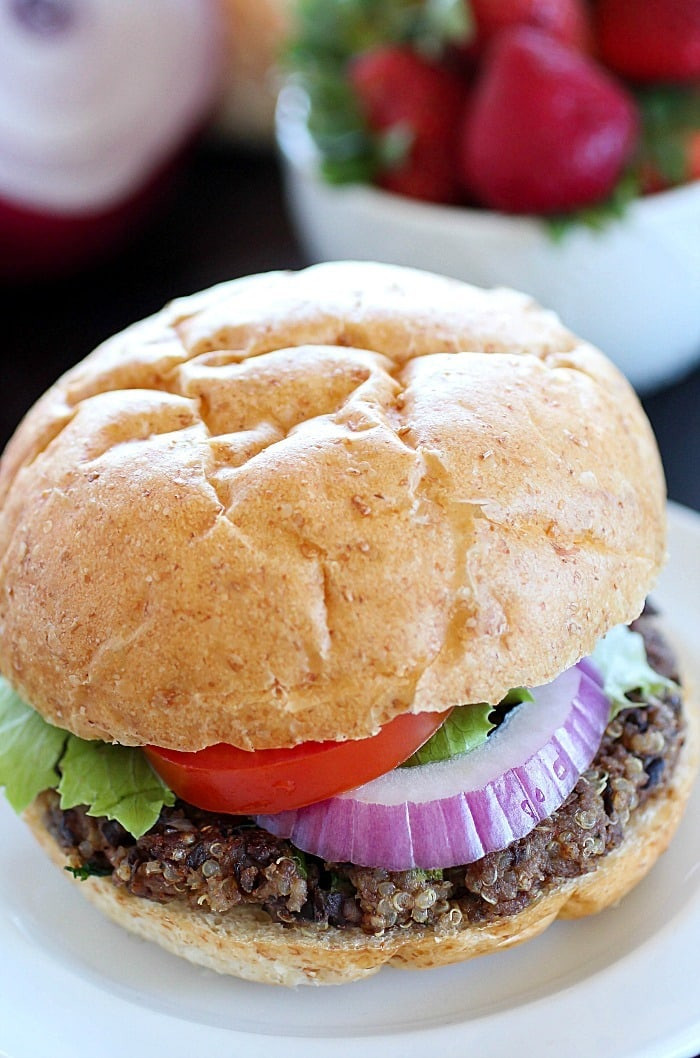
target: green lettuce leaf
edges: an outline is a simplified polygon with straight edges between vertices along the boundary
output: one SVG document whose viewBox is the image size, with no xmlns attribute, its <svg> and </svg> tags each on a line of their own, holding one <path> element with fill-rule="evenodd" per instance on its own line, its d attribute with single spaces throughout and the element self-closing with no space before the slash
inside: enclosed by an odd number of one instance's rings
<svg viewBox="0 0 700 1058">
<path fill-rule="evenodd" d="M 490 731 L 495 727 L 495 723 L 489 719 L 494 707 L 483 703 L 456 706 L 441 726 L 424 745 L 403 763 L 402 767 L 411 767 L 444 760 L 472 750 L 485 741 Z"/>
<path fill-rule="evenodd" d="M 489 734 L 496 726 L 496 721 L 490 717 L 495 708 L 487 703 L 465 704 L 454 708 L 440 728 L 410 757 L 400 766 L 410 767 L 449 759 L 470 751 L 486 741 Z M 526 701 L 533 701 L 533 696 L 527 688 L 521 687 L 510 690 L 499 705 L 512 707 Z"/>
<path fill-rule="evenodd" d="M 603 676 L 604 692 L 611 700 L 611 719 L 631 704 L 627 695 L 636 691 L 644 697 L 651 695 L 662 695 L 667 691 L 677 689 L 677 685 L 671 680 L 655 672 L 648 664 L 643 637 L 623 624 L 611 629 L 604 638 L 599 641 L 590 658 Z"/>
<path fill-rule="evenodd" d="M 499 704 L 503 706 L 513 707 L 524 702 L 534 702 L 534 696 L 528 688 L 524 687 L 518 687 L 509 691 Z"/>
<path fill-rule="evenodd" d="M 62 810 L 84 804 L 88 806 L 88 814 L 118 821 L 137 839 L 154 825 L 164 804 L 174 804 L 174 796 L 152 769 L 144 754 L 138 749 L 99 742 L 88 742 L 71 735 L 60 763 L 61 779 L 58 787 Z"/>
<path fill-rule="evenodd" d="M 0 676 L 0 786 L 4 786 L 6 798 L 17 813 L 22 812 L 43 790 L 55 787 L 59 780 L 57 769 L 67 738 L 67 733 L 47 723 L 39 714 L 24 703 L 5 679 Z"/>
<path fill-rule="evenodd" d="M 174 795 L 155 773 L 140 749 L 80 739 L 50 724 L 22 700 L 4 679 L 0 676 L 0 787 L 4 786 L 7 799 L 15 811 L 21 812 L 44 790 L 58 788 L 63 809 L 85 804 L 91 816 L 105 816 L 117 821 L 137 839 L 156 822 L 163 804 L 174 804 Z"/>
</svg>

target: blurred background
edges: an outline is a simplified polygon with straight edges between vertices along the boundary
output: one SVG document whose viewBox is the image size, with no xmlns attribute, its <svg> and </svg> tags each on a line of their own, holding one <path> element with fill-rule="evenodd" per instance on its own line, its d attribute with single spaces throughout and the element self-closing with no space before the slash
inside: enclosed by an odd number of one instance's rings
<svg viewBox="0 0 700 1058">
<path fill-rule="evenodd" d="M 105 338 L 173 298 L 233 277 L 335 257 L 380 258 L 438 270 L 487 285 L 513 285 L 530 292 L 615 359 L 640 392 L 660 444 L 671 498 L 700 511 L 700 3 L 680 0 L 408 0 L 118 0 L 0 0 L 0 446 L 5 444 L 24 412 L 52 381 Z"/>
</svg>

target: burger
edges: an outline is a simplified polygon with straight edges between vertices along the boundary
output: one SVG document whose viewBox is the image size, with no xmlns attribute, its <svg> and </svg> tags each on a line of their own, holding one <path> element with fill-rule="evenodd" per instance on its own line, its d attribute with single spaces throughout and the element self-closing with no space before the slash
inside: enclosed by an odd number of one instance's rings
<svg viewBox="0 0 700 1058">
<path fill-rule="evenodd" d="M 101 910 L 128 929 L 213 970 L 267 983 L 340 983 L 370 975 L 384 964 L 428 968 L 511 946 L 542 932 L 557 916 L 585 916 L 617 902 L 653 865 L 679 822 L 697 764 L 697 733 L 674 653 L 647 598 L 665 555 L 664 481 L 657 448 L 635 394 L 606 358 L 521 294 L 478 289 L 427 273 L 377 264 L 343 262 L 243 278 L 179 301 L 107 342 L 57 382 L 26 416 L 3 456 L 0 479 L 0 782 L 49 855 Z"/>
</svg>

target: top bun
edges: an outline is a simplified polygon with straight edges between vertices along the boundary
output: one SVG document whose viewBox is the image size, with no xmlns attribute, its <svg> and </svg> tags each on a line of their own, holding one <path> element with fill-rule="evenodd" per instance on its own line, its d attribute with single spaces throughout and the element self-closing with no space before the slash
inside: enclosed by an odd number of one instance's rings
<svg viewBox="0 0 700 1058">
<path fill-rule="evenodd" d="M 426 273 L 374 263 L 330 263 L 295 273 L 274 273 L 237 280 L 176 303 L 104 344 L 60 380 L 33 408 L 9 445 L 0 468 L 0 670 L 47 719 L 84 737 L 193 750 L 222 740 L 248 749 L 370 735 L 398 713 L 445 709 L 458 702 L 497 701 L 514 685 L 541 685 L 589 651 L 610 626 L 637 616 L 665 554 L 664 483 L 654 437 L 630 385 L 604 357 L 523 296 L 506 290 L 485 291 Z"/>
</svg>

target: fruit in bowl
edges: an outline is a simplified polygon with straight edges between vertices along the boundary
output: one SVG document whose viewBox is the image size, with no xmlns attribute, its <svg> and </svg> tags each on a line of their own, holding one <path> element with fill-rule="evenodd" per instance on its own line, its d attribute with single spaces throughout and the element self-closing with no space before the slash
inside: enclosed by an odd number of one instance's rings
<svg viewBox="0 0 700 1058">
<path fill-rule="evenodd" d="M 621 199 L 700 178 L 700 6 L 687 0 L 655 0 L 643 6 L 624 0 L 478 0 L 383 0 L 370 6 L 363 0 L 301 0 L 291 63 L 310 100 L 309 128 L 321 156 L 322 174 L 331 182 L 365 181 L 413 197 L 444 203 L 464 203 L 507 212 L 544 215 L 568 213 L 594 206 L 617 210 Z"/>
<path fill-rule="evenodd" d="M 489 57 L 463 121 L 460 159 L 464 185 L 477 201 L 489 207 L 515 213 L 550 213 L 594 205 L 612 193 L 633 154 L 638 136 L 638 119 L 635 104 L 627 92 L 586 56 L 537 29 L 517 25 L 501 32 L 490 47 Z"/>
<path fill-rule="evenodd" d="M 215 0 L 149 0 L 148 4 L 115 3 L 111 0 L 8 0 L 0 5 L 0 278 L 28 278 L 60 274 L 91 262 L 133 232 L 160 200 L 173 172 L 212 108 L 222 67 L 221 14 Z"/>
<path fill-rule="evenodd" d="M 647 391 L 687 371 L 700 352 L 700 75 L 685 57 L 674 83 L 651 81 L 640 65 L 634 82 L 601 60 L 604 13 L 625 5 L 602 0 L 594 7 L 579 0 L 424 0 L 383 0 L 368 6 L 360 0 L 300 0 L 297 37 L 290 47 L 291 78 L 278 103 L 277 129 L 292 210 L 311 258 L 375 258 L 437 270 L 485 286 L 505 285 L 528 291 L 612 356 L 638 389 Z M 685 34 L 693 36 L 689 7 Z"/>
</svg>

